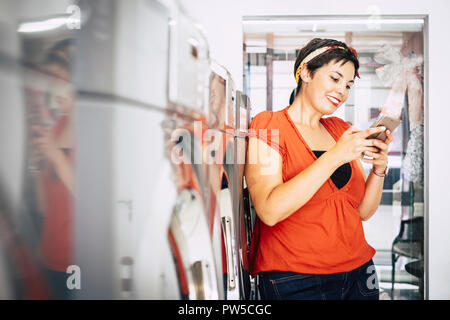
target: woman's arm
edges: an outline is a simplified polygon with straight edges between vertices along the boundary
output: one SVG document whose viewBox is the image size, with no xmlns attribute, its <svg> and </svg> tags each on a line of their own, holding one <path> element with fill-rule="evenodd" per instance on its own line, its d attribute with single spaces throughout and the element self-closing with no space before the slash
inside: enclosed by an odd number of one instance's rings
<svg viewBox="0 0 450 320">
<path fill-rule="evenodd" d="M 58 149 L 52 159 L 52 164 L 53 162 L 55 172 L 59 178 L 68 190 L 71 195 L 73 195 L 74 189 L 74 178 L 72 166 L 68 159 L 62 151 L 62 150 Z"/>
<path fill-rule="evenodd" d="M 376 211 L 381 200 L 384 181 L 384 177 L 381 177 L 374 174 L 373 170 L 374 170 L 378 173 L 384 173 L 387 167 L 388 151 L 388 146 L 393 140 L 393 136 L 389 130 L 386 131 L 387 138 L 384 144 L 380 144 L 380 152 L 375 153 L 368 151 L 364 153 L 368 156 L 373 157 L 373 159 L 362 159 L 362 161 L 373 164 L 373 168 L 370 173 L 366 181 L 364 197 L 358 208 L 360 212 L 361 219 L 365 221 L 371 218 Z"/>
<path fill-rule="evenodd" d="M 384 180 L 384 178 L 376 175 L 371 171 L 366 181 L 365 188 L 365 194 L 363 199 L 358 208 L 360 212 L 361 220 L 366 221 L 371 218 L 376 211 L 378 207 L 381 200 Z"/>
<path fill-rule="evenodd" d="M 350 127 L 341 137 L 335 146 L 320 157 L 307 168 L 288 181 L 283 182 L 282 175 L 282 159 L 279 153 L 257 138 L 250 138 L 245 171 L 246 180 L 252 200 L 259 218 L 267 225 L 272 226 L 288 217 L 308 202 L 323 184 L 341 164 L 360 158 L 362 152 L 372 150 L 377 141 L 364 138 L 375 132 L 382 132 L 384 128 L 372 128 L 362 131 Z"/>
</svg>

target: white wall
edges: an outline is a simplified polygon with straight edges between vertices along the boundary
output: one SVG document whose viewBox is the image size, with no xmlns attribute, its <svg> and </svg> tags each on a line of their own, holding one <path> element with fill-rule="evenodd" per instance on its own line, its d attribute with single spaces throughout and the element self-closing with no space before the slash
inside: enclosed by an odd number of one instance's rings
<svg viewBox="0 0 450 320">
<path fill-rule="evenodd" d="M 231 0 L 227 1 L 197 0 L 178 0 L 187 13 L 202 26 L 210 45 L 211 56 L 225 66 L 231 73 L 236 84 L 236 89 L 242 90 L 243 59 L 242 46 L 242 15 L 360 15 L 370 14 L 369 6 L 377 5 L 382 15 L 429 14 L 429 58 L 428 63 L 429 73 L 428 139 L 429 222 L 429 299 L 450 299 L 450 252 L 448 244 L 450 244 L 450 203 L 446 198 L 450 196 L 449 188 L 446 182 L 450 181 L 450 171 L 447 158 L 450 154 L 447 150 L 450 144 L 444 137 L 448 137 L 447 121 L 450 117 L 450 108 L 447 95 L 450 90 L 450 82 L 448 78 L 450 72 L 448 31 L 450 31 L 450 20 L 448 16 L 450 9 L 450 2 L 442 0 L 425 1 L 413 0 L 394 1 L 386 0 L 368 0 L 354 1 L 350 0 L 330 1 L 269 0 Z"/>
</svg>

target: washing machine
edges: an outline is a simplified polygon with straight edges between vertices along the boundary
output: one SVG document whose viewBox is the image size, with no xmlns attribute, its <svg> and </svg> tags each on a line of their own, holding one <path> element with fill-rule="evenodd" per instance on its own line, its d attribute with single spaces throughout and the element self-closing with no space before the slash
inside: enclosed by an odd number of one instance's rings
<svg viewBox="0 0 450 320">
<path fill-rule="evenodd" d="M 220 284 L 217 280 L 216 262 L 212 243 L 210 223 L 208 211 L 208 203 L 205 192 L 210 185 L 201 181 L 202 167 L 192 165 L 193 158 L 188 157 L 194 152 L 202 151 L 193 149 L 192 145 L 201 146 L 201 141 L 190 130 L 184 129 L 180 131 L 180 126 L 176 124 L 176 128 L 171 135 L 170 153 L 178 193 L 176 203 L 172 213 L 168 234 L 172 252 L 177 268 L 181 298 L 190 300 L 221 299 L 220 290 Z M 178 123 L 187 120 L 179 117 L 171 123 Z M 177 154 L 178 158 L 173 156 Z"/>
<path fill-rule="evenodd" d="M 0 3 L 0 33 L 2 40 L 0 44 L 0 91 L 4 104 L 0 111 L 0 146 L 2 153 L 0 164 L 0 299 L 42 299 L 57 298 L 51 290 L 49 280 L 44 271 L 39 249 L 40 237 L 40 218 L 34 207 L 35 203 L 29 187 L 34 181 L 36 171 L 29 147 L 31 126 L 29 107 L 30 91 L 42 95 L 49 93 L 47 85 L 55 81 L 54 77 L 45 74 L 30 64 L 30 57 L 37 58 L 37 53 L 31 49 L 52 44 L 58 37 L 63 36 L 58 30 L 47 33 L 35 31 L 33 35 L 23 32 L 23 26 L 31 21 L 41 21 L 46 18 L 51 10 L 58 10 L 57 4 L 45 11 L 38 9 L 29 12 L 30 4 L 24 1 Z M 23 12 L 28 12 L 27 17 Z M 63 1 L 58 5 L 64 5 Z M 30 46 L 31 41 L 34 45 Z"/>
<path fill-rule="evenodd" d="M 254 216 L 252 216 L 250 198 L 244 175 L 248 142 L 248 130 L 250 122 L 250 114 L 251 108 L 250 99 L 240 91 L 236 91 L 236 120 L 235 151 L 235 199 L 238 199 L 235 203 L 236 220 L 235 231 L 238 236 L 236 240 L 237 245 L 238 257 L 240 289 L 240 298 L 246 300 L 252 300 L 256 299 L 256 284 L 253 278 L 251 278 L 249 271 L 249 253 L 254 220 Z"/>
<path fill-rule="evenodd" d="M 76 68 L 76 84 L 78 92 L 76 101 L 77 131 L 76 238 L 76 263 L 81 271 L 81 290 L 77 291 L 77 299 L 180 299 L 179 280 L 168 233 L 174 212 L 180 207 L 180 194 L 171 161 L 167 156 L 166 124 L 170 111 L 168 107 L 169 23 L 173 8 L 167 6 L 158 1 L 80 1 L 80 9 L 88 16 L 77 38 L 78 53 Z"/>
<path fill-rule="evenodd" d="M 183 155 L 187 154 L 182 161 L 171 161 L 178 168 L 179 176 L 188 177 L 180 188 L 180 200 L 183 205 L 179 205 L 174 213 L 169 234 L 180 281 L 182 297 L 188 299 L 225 299 L 223 279 L 224 256 L 225 252 L 220 218 L 216 213 L 218 206 L 216 196 L 212 189 L 216 181 L 211 181 L 212 176 L 209 163 L 210 153 L 216 151 L 210 148 L 208 110 L 209 92 L 210 61 L 207 42 L 201 31 L 181 11 L 170 21 L 171 29 L 170 35 L 171 41 L 169 75 L 169 108 L 174 112 L 170 118 L 176 129 L 172 133 L 172 142 L 176 141 L 176 150 L 182 150 Z"/>
<path fill-rule="evenodd" d="M 239 299 L 240 283 L 238 279 L 238 260 L 235 224 L 236 226 L 235 189 L 235 146 L 234 142 L 236 126 L 235 110 L 236 106 L 236 94 L 232 77 L 225 67 L 213 60 L 211 64 L 210 87 L 208 118 L 208 133 L 205 139 L 209 142 L 207 154 L 208 158 L 212 197 L 215 201 L 215 215 L 220 218 L 221 232 L 217 230 L 214 235 L 222 234 L 221 238 L 223 254 L 223 266 L 224 298 L 231 300 Z M 216 251 L 220 250 L 216 245 Z"/>
</svg>

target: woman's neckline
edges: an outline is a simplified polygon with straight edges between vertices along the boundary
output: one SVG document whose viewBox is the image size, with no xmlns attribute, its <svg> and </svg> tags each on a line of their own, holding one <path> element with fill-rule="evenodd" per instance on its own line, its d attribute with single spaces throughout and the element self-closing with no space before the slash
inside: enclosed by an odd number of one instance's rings
<svg viewBox="0 0 450 320">
<path fill-rule="evenodd" d="M 318 160 L 318 158 L 312 149 L 308 145 L 295 124 L 291 118 L 288 112 L 288 110 L 290 106 L 287 106 L 283 111 L 288 121 L 291 125 L 295 131 L 298 137 L 305 146 L 305 147 L 310 154 L 314 159 L 314 160 Z M 320 122 L 336 142 L 337 144 L 338 137 L 333 134 L 329 129 L 324 118 L 320 118 L 319 120 Z M 333 190 L 337 191 L 341 190 L 336 187 L 331 179 L 331 175 L 327 180 Z M 347 183 L 344 187 L 348 186 L 354 175 L 353 172 L 354 172 L 353 167 L 352 169 L 352 173 L 350 178 Z M 351 167 L 354 165 L 352 165 L 353 161 L 349 163 Z"/>
<path fill-rule="evenodd" d="M 288 120 L 291 124 L 293 127 L 299 138 L 305 145 L 308 151 L 317 159 L 311 148 L 303 137 L 300 131 L 297 127 L 295 123 L 292 119 L 288 111 L 290 105 L 283 110 Z M 337 138 L 329 129 L 324 118 L 320 118 L 319 121 L 328 133 L 334 140 L 337 144 Z"/>
</svg>

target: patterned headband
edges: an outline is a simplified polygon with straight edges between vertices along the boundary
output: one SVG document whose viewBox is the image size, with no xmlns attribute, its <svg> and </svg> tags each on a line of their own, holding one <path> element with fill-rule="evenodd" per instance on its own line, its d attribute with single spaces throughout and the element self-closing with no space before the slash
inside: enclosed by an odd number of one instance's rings
<svg viewBox="0 0 450 320">
<path fill-rule="evenodd" d="M 347 49 L 341 46 L 334 45 L 332 46 L 328 46 L 320 48 L 312 52 L 303 59 L 296 71 L 295 77 L 296 79 L 297 85 L 299 82 L 300 74 L 303 67 L 303 66 L 316 57 L 321 54 L 329 50 L 337 48 L 345 50 Z M 355 49 L 349 46 L 349 50 L 357 57 L 358 57 L 358 55 Z M 359 79 L 360 77 L 358 71 L 356 75 Z"/>
</svg>

